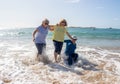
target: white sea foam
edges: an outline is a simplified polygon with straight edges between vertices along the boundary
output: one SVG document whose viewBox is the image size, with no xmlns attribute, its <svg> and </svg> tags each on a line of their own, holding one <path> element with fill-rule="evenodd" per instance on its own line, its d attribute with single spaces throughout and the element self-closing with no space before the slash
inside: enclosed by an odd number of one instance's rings
<svg viewBox="0 0 120 84">
<path fill-rule="evenodd" d="M 53 52 L 54 52 L 53 45 L 50 43 L 47 44 L 47 50 L 46 55 L 52 62 L 48 64 L 45 64 L 36 60 L 36 55 L 37 51 L 34 44 L 35 43 L 29 42 L 16 41 L 16 43 L 12 43 L 15 41 L 8 41 L 10 42 L 5 41 L 0 43 L 0 84 L 4 83 L 13 84 L 60 84 L 66 84 L 64 83 L 71 84 L 69 83 L 78 84 L 105 84 L 119 84 L 120 80 L 120 62 L 119 57 L 120 59 L 120 53 L 118 52 L 113 52 L 102 48 L 94 48 L 82 46 L 78 46 L 76 51 L 79 55 L 79 59 L 77 63 L 76 63 L 71 66 L 69 66 L 62 61 L 63 62 L 57 63 L 53 63 L 54 59 Z M 63 53 L 64 51 L 64 47 L 62 52 Z M 63 54 L 62 57 L 64 57 Z"/>
</svg>

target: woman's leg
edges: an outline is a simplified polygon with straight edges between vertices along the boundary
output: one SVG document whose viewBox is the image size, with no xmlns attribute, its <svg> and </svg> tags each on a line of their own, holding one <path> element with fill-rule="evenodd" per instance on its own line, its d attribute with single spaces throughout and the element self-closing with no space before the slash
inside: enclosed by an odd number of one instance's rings
<svg viewBox="0 0 120 84">
<path fill-rule="evenodd" d="M 63 42 L 53 41 L 55 49 L 54 52 L 54 57 L 56 62 L 58 62 L 57 56 L 60 55 L 62 48 Z"/>
<path fill-rule="evenodd" d="M 37 56 L 38 61 L 40 61 L 40 57 L 38 56 L 42 55 L 43 51 L 46 46 L 46 44 L 43 44 L 37 43 L 35 44 L 38 51 Z"/>
</svg>

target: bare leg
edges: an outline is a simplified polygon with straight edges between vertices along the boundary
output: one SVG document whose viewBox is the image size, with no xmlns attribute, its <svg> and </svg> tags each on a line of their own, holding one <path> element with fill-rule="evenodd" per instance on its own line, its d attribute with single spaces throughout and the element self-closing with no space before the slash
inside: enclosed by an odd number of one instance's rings
<svg viewBox="0 0 120 84">
<path fill-rule="evenodd" d="M 54 54 L 55 62 L 57 62 L 57 55 L 58 55 L 55 51 Z"/>
<path fill-rule="evenodd" d="M 37 53 L 36 57 L 35 58 L 36 61 L 38 61 L 39 54 Z"/>
<path fill-rule="evenodd" d="M 39 61 L 40 61 L 40 56 L 37 52 L 36 60 Z"/>
<path fill-rule="evenodd" d="M 39 55 L 37 52 L 37 57 L 38 59 Z"/>
<path fill-rule="evenodd" d="M 61 60 L 61 55 L 59 55 L 58 58 L 58 62 L 62 61 Z"/>
</svg>

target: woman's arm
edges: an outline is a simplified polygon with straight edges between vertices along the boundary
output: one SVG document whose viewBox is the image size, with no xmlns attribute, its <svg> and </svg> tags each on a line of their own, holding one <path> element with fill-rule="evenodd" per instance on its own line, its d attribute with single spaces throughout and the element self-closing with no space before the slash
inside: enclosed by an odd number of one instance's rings
<svg viewBox="0 0 120 84">
<path fill-rule="evenodd" d="M 33 42 L 35 39 L 35 35 L 37 31 L 38 33 L 38 29 L 35 29 L 33 32 Z"/>
<path fill-rule="evenodd" d="M 53 31 L 55 26 L 56 25 L 49 25 L 50 32 L 51 31 Z"/>
<path fill-rule="evenodd" d="M 66 31 L 67 36 L 71 39 L 73 39 L 71 35 L 70 36 L 69 32 Z"/>
</svg>

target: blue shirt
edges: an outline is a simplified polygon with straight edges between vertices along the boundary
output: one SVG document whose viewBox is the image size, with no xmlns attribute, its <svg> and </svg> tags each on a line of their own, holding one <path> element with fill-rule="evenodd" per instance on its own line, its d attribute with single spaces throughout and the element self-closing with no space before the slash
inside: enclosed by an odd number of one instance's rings
<svg viewBox="0 0 120 84">
<path fill-rule="evenodd" d="M 36 35 L 35 36 L 35 43 L 42 43 L 46 44 L 46 38 L 48 33 L 48 29 L 50 28 L 45 28 L 42 26 L 40 26 L 36 29 L 38 29 L 38 31 Z"/>
<path fill-rule="evenodd" d="M 74 45 L 71 40 L 64 40 L 64 41 L 66 44 L 65 54 L 68 55 L 73 54 L 71 53 L 75 53 L 76 46 L 76 42 Z"/>
</svg>

